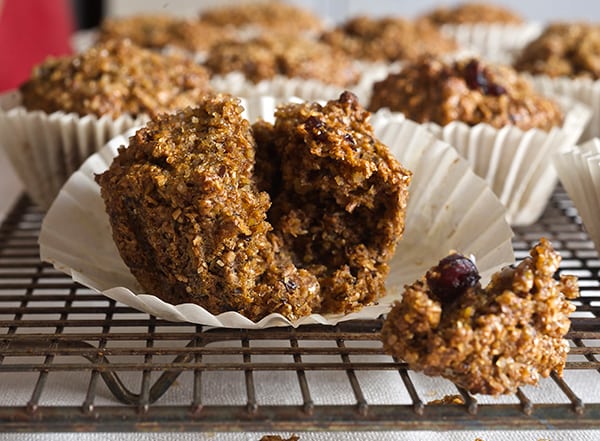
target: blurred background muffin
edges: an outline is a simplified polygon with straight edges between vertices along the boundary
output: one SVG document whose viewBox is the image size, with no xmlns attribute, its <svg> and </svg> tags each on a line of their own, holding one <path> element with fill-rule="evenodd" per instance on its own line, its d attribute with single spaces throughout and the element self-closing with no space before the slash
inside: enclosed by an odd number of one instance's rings
<svg viewBox="0 0 600 441">
<path fill-rule="evenodd" d="M 472 2 L 466 2 L 436 7 L 424 13 L 421 18 L 434 24 L 445 34 L 452 37 L 463 47 L 471 49 L 480 56 L 491 61 L 509 63 L 515 52 L 519 50 L 532 39 L 539 35 L 541 28 L 540 23 L 533 21 L 528 21 L 512 7 L 494 3 Z"/>
<path fill-rule="evenodd" d="M 321 37 L 321 41 L 340 49 L 353 58 L 372 61 L 383 61 L 392 62 L 413 59 L 424 54 L 440 55 L 450 53 L 457 50 L 458 46 L 452 39 L 441 34 L 436 28 L 426 21 L 414 21 L 398 17 L 373 18 L 366 16 L 358 16 L 345 21 L 332 30 L 324 32 Z"/>
<path fill-rule="evenodd" d="M 341 51 L 319 42 L 310 40 L 301 36 L 288 35 L 275 37 L 265 35 L 245 41 L 224 40 L 212 46 L 209 51 L 204 65 L 214 74 L 226 74 L 232 72 L 242 72 L 246 78 L 255 83 L 280 75 L 293 78 L 315 79 L 327 84 L 333 84 L 344 87 L 351 85 L 357 82 L 359 78 L 359 72 L 353 64 L 351 58 Z"/>
<path fill-rule="evenodd" d="M 130 40 L 112 40 L 97 45 L 78 55 L 50 58 L 34 68 L 30 78 L 21 85 L 19 90 L 2 97 L 0 101 L 0 141 L 31 197 L 42 208 L 48 208 L 62 185 L 86 158 L 114 136 L 158 113 L 169 112 L 192 105 L 212 90 L 207 70 L 188 59 L 175 55 L 160 54 L 133 44 Z"/>
<path fill-rule="evenodd" d="M 587 140 L 600 135 L 600 23 L 582 22 L 555 22 L 547 25 L 541 35 L 524 47 L 514 61 L 514 67 L 518 70 L 531 75 L 531 81 L 540 92 L 547 94 L 564 95 L 588 105 L 592 111 L 592 119 L 587 129 L 583 135 L 582 140 Z"/>
<path fill-rule="evenodd" d="M 401 70 L 374 84 L 369 109 L 375 111 L 383 108 L 404 113 L 406 117 L 426 124 L 437 136 L 453 145 L 470 163 L 476 173 L 487 181 L 492 189 L 507 208 L 508 219 L 514 225 L 525 225 L 535 222 L 541 214 L 557 183 L 556 173 L 549 158 L 554 154 L 572 146 L 579 138 L 589 118 L 589 111 L 580 105 L 561 103 L 539 94 L 528 81 L 509 66 L 497 65 L 475 58 L 446 61 L 430 57 L 426 57 L 411 63 L 406 63 Z"/>
<path fill-rule="evenodd" d="M 156 49 L 162 49 L 168 47 L 180 48 L 192 52 L 206 51 L 214 43 L 234 35 L 233 29 L 194 19 L 180 18 L 166 14 L 143 14 L 124 17 L 114 17 L 103 20 L 98 29 L 98 39 L 101 43 L 106 40 L 127 38 L 141 47 Z"/>
</svg>

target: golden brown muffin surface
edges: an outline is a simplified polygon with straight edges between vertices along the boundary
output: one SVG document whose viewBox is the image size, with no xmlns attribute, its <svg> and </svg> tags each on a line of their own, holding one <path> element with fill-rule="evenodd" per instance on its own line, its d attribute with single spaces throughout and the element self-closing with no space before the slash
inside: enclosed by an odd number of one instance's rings
<svg viewBox="0 0 600 441">
<path fill-rule="evenodd" d="M 531 42 L 524 48 L 515 61 L 514 65 L 517 70 L 528 72 L 532 74 L 541 74 L 553 77 L 565 76 L 572 77 L 587 77 L 595 80 L 600 78 L 600 26 L 588 23 L 555 23 L 546 27 L 540 36 Z"/>
<path fill-rule="evenodd" d="M 271 313 L 280 313 L 291 320 L 316 312 L 349 312 L 371 303 L 385 294 L 384 280 L 396 243 L 402 235 L 410 175 L 374 137 L 365 111 L 351 93 L 345 93 L 324 106 L 314 103 L 288 105 L 277 110 L 275 125 L 257 121 L 253 128 L 241 115 L 242 109 L 237 99 L 223 95 L 206 98 L 196 107 L 153 119 L 130 139 L 129 147 L 121 149 L 108 171 L 96 177 L 111 221 L 114 240 L 124 261 L 146 291 L 174 304 L 189 302 L 200 304 L 214 314 L 234 310 L 255 321 Z"/>
<path fill-rule="evenodd" d="M 335 48 L 340 49 L 353 58 L 374 61 L 395 61 L 410 60 L 424 54 L 438 55 L 452 52 L 457 49 L 456 42 L 440 33 L 436 27 L 424 20 L 413 21 L 397 17 L 375 18 L 364 16 L 359 16 L 350 19 L 332 30 L 324 32 L 320 39 Z"/>
<path fill-rule="evenodd" d="M 293 35 L 297 33 L 319 31 L 323 26 L 322 20 L 318 16 L 307 9 L 280 1 L 259 1 L 239 4 L 232 6 L 224 6 L 206 10 L 200 14 L 201 20 L 220 26 L 230 25 L 235 27 L 256 26 L 266 31 Z"/>
<path fill-rule="evenodd" d="M 452 254 L 442 260 L 419 280 L 406 287 L 401 301 L 395 303 L 382 328 L 382 341 L 386 352 L 407 362 L 410 368 L 434 376 L 442 376 L 473 393 L 496 394 L 514 393 L 519 386 L 537 383 L 540 377 L 548 377 L 553 370 L 561 376 L 570 344 L 563 338 L 570 326 L 569 314 L 576 309 L 567 299 L 575 299 L 579 293 L 576 276 L 561 275 L 558 281 L 554 277 L 562 258 L 543 237 L 530 251 L 530 255 L 514 267 L 508 267 L 493 275 L 489 284 L 484 289 L 479 282 L 479 275 L 473 262 L 463 256 Z"/>
<path fill-rule="evenodd" d="M 515 12 L 507 8 L 498 5 L 486 3 L 461 3 L 454 6 L 441 6 L 424 15 L 423 18 L 429 20 L 436 25 L 453 24 L 473 24 L 477 23 L 496 24 L 519 24 L 523 23 L 523 18 Z"/>
<path fill-rule="evenodd" d="M 275 237 L 271 237 L 266 215 L 270 202 L 267 193 L 258 191 L 253 180 L 255 144 L 249 122 L 241 117 L 242 110 L 238 100 L 219 95 L 202 100 L 197 108 L 188 108 L 175 114 L 158 116 L 132 137 L 128 148 L 122 148 L 108 171 L 97 177 L 113 229 L 113 236 L 122 257 L 144 289 L 173 304 L 191 302 L 200 304 L 214 314 L 235 309 L 253 320 L 272 312 L 279 312 L 292 319 L 310 313 L 311 307 L 318 299 L 318 285 L 314 276 L 293 266 Z"/>
<path fill-rule="evenodd" d="M 115 17 L 104 19 L 99 28 L 99 41 L 106 41 L 114 39 L 130 39 L 133 43 L 146 48 L 162 49 L 168 46 L 173 46 L 185 49 L 189 51 L 201 51 L 206 50 L 214 43 L 224 38 L 232 37 L 232 30 L 211 23 L 194 20 L 179 18 L 167 15 L 138 15 L 127 17 Z"/>
<path fill-rule="evenodd" d="M 248 79 L 256 83 L 280 75 L 308 79 L 315 79 L 325 83 L 338 85 L 344 87 L 355 83 L 359 80 L 359 75 L 350 58 L 342 52 L 324 44 L 297 36 L 261 36 L 245 41 L 230 40 L 217 43 L 210 49 L 204 65 L 214 74 L 224 74 L 236 71 L 242 72 Z"/>
<path fill-rule="evenodd" d="M 485 123 L 497 128 L 507 125 L 514 125 L 524 130 L 538 128 L 547 131 L 563 123 L 563 114 L 558 104 L 552 100 L 539 95 L 528 81 L 508 66 L 489 64 L 474 58 L 448 62 L 429 57 L 424 57 L 412 63 L 407 63 L 399 73 L 392 73 L 385 79 L 374 84 L 369 109 L 373 111 L 384 108 L 404 113 L 407 117 L 420 123 L 433 122 L 443 126 L 453 121 L 461 121 L 470 125 Z"/>
<path fill-rule="evenodd" d="M 90 114 L 115 118 L 125 114 L 136 116 L 144 114 L 152 115 L 176 110 L 193 104 L 210 91 L 209 76 L 204 68 L 185 58 L 173 55 L 162 55 L 135 45 L 128 40 L 112 40 L 93 47 L 82 53 L 74 56 L 58 58 L 51 58 L 34 68 L 31 78 L 20 87 L 23 105 L 30 110 L 41 110 L 48 113 L 59 111 L 73 112 L 83 116 Z"/>
</svg>

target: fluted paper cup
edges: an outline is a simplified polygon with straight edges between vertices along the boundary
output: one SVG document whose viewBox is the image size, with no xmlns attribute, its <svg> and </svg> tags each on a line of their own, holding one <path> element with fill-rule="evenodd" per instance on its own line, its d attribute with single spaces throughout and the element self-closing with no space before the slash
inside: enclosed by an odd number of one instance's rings
<svg viewBox="0 0 600 441">
<path fill-rule="evenodd" d="M 356 61 L 355 65 L 360 74 L 360 79 L 356 84 L 347 86 L 332 85 L 313 79 L 291 78 L 281 75 L 277 75 L 273 78 L 254 83 L 249 80 L 240 72 L 234 72 L 224 75 L 214 76 L 211 80 L 211 85 L 216 91 L 230 94 L 241 97 L 272 96 L 284 101 L 292 97 L 298 97 L 304 100 L 311 101 L 337 99 L 343 90 L 349 90 L 356 94 L 360 102 L 366 104 L 370 95 L 370 90 L 374 82 L 384 79 L 390 73 L 400 69 L 400 63 L 369 63 Z"/>
<path fill-rule="evenodd" d="M 557 170 L 560 181 L 572 200 L 590 237 L 594 243 L 596 249 L 600 254 L 600 138 L 593 138 L 585 143 L 567 151 L 554 156 L 554 164 Z"/>
<path fill-rule="evenodd" d="M 541 34 L 543 27 L 542 23 L 506 24 L 494 24 L 477 23 L 473 24 L 446 24 L 441 26 L 441 31 L 447 35 L 455 39 L 460 46 L 474 51 L 486 60 L 499 63 L 512 64 L 515 55 L 526 45 Z"/>
<path fill-rule="evenodd" d="M 484 123 L 473 126 L 457 121 L 451 123 L 443 127 L 431 122 L 425 125 L 439 138 L 454 146 L 461 155 L 468 160 L 476 174 L 483 177 L 507 209 L 507 216 L 510 224 L 519 226 L 532 224 L 540 217 L 547 204 L 558 181 L 557 175 L 551 160 L 553 155 L 569 149 L 577 143 L 590 117 L 590 109 L 580 103 L 569 100 L 559 99 L 565 112 L 565 119 L 562 126 L 553 128 L 548 132 L 537 129 L 523 130 L 511 125 L 498 129 Z"/>
<path fill-rule="evenodd" d="M 581 141 L 584 142 L 595 137 L 600 137 L 600 80 L 595 80 L 588 78 L 552 77 L 544 75 L 531 75 L 525 74 L 540 93 L 547 95 L 555 95 L 567 97 L 573 100 L 577 100 L 587 106 L 591 109 L 591 116 L 590 121 L 581 137 Z"/>
<path fill-rule="evenodd" d="M 56 112 L 50 114 L 40 111 L 29 111 L 21 105 L 21 96 L 17 90 L 0 95 L 0 147 L 6 151 L 7 155 L 30 197 L 43 210 L 48 208 L 69 176 L 92 154 L 100 149 L 107 141 L 131 127 L 139 125 L 145 121 L 144 117 L 135 118 L 125 115 L 115 119 L 105 116 L 100 118 L 94 115 L 80 116 L 74 113 Z"/>
<path fill-rule="evenodd" d="M 438 140 L 424 127 L 396 115 L 378 113 L 373 116 L 372 121 L 376 134 L 390 149 L 399 161 L 413 172 L 404 236 L 398 246 L 387 282 L 387 295 L 377 303 L 350 314 L 313 314 L 292 322 L 278 314 L 272 314 L 255 323 L 234 311 L 213 315 L 197 304 L 186 303 L 177 305 L 166 303 L 153 294 L 144 292 L 121 259 L 112 238 L 110 223 L 94 175 L 106 171 L 120 146 L 128 144 L 128 138 L 135 130 L 116 137 L 97 153 L 91 156 L 63 187 L 44 219 L 39 240 L 41 257 L 79 282 L 119 302 L 163 319 L 196 323 L 214 327 L 257 328 L 317 323 L 332 325 L 344 320 L 375 318 L 389 311 L 392 302 L 398 299 L 405 284 L 411 283 L 452 249 L 475 258 L 485 281 L 494 270 L 514 261 L 511 239 L 512 231 L 505 219 L 504 207 L 482 179 L 475 175 L 467 162 L 448 144 Z M 276 97 L 258 97 L 244 103 L 249 121 L 261 118 L 273 122 Z"/>
</svg>

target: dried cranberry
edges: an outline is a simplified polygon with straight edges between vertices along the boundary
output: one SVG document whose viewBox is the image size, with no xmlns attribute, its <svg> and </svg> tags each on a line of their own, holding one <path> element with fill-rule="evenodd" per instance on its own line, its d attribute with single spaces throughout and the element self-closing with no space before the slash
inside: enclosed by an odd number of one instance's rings
<svg viewBox="0 0 600 441">
<path fill-rule="evenodd" d="M 506 89 L 502 86 L 498 84 L 490 82 L 485 74 L 485 68 L 476 60 L 471 60 L 465 67 L 465 80 L 469 88 L 481 90 L 485 95 L 499 96 L 506 93 Z"/>
<path fill-rule="evenodd" d="M 307 132 L 319 141 L 326 142 L 328 138 L 327 137 L 326 127 L 325 123 L 315 116 L 309 116 L 304 125 Z"/>
<path fill-rule="evenodd" d="M 451 303 L 470 287 L 474 287 L 478 283 L 480 276 L 477 268 L 471 260 L 460 254 L 452 254 L 439 261 L 438 265 L 426 274 L 427 281 L 432 293 L 444 303 Z"/>
<path fill-rule="evenodd" d="M 487 94 L 490 95 L 494 96 L 498 96 L 502 95 L 506 93 L 506 89 L 502 86 L 498 84 L 493 84 L 493 83 L 488 86 L 488 90 Z"/>
<path fill-rule="evenodd" d="M 344 138 L 347 142 L 353 146 L 357 144 L 356 143 L 353 136 L 349 133 L 346 133 L 344 136 Z"/>
</svg>

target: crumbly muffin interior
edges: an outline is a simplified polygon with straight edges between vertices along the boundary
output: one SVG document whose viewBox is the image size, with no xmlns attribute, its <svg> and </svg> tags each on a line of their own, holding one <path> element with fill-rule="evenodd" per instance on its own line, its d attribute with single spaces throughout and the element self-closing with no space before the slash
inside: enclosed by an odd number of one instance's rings
<svg viewBox="0 0 600 441">
<path fill-rule="evenodd" d="M 543 237 L 530 251 L 530 255 L 514 267 L 508 267 L 493 275 L 491 281 L 485 288 L 480 285 L 475 265 L 463 256 L 451 255 L 432 268 L 421 279 L 406 287 L 401 301 L 395 303 L 382 328 L 382 339 L 385 351 L 407 362 L 410 368 L 434 376 L 444 376 L 472 393 L 499 394 L 514 393 L 520 385 L 537 384 L 540 377 L 547 377 L 553 369 L 561 376 L 569 346 L 563 338 L 570 326 L 569 314 L 575 310 L 575 306 L 567 300 L 576 298 L 579 293 L 576 276 L 561 275 L 557 281 L 554 277 L 562 258 Z"/>
</svg>

